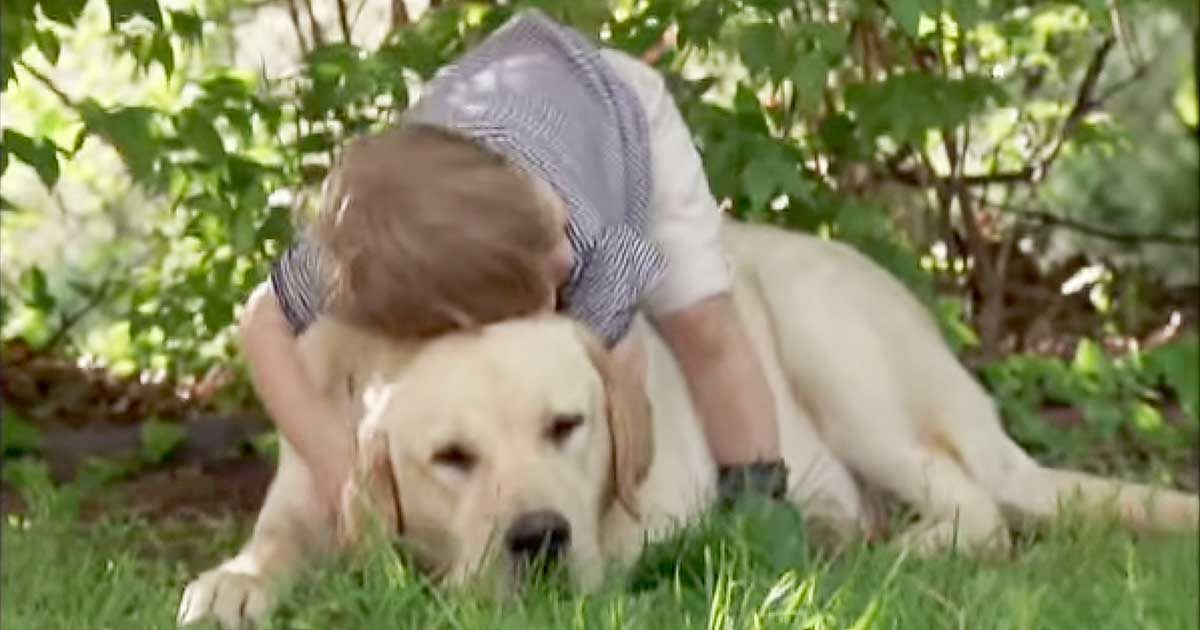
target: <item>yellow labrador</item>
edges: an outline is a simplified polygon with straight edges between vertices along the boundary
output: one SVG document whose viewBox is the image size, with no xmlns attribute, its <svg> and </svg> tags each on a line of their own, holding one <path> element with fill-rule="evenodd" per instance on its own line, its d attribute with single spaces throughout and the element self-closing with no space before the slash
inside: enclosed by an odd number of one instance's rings
<svg viewBox="0 0 1200 630">
<path fill-rule="evenodd" d="M 561 563 L 581 589 L 596 585 L 607 562 L 633 560 L 644 544 L 696 519 L 715 497 L 715 468 L 681 374 L 665 345 L 642 319 L 634 326 L 647 358 L 645 394 L 625 385 L 588 334 L 565 318 L 549 317 L 509 322 L 420 343 L 391 344 L 328 321 L 317 324 L 300 340 L 307 367 L 344 411 L 335 421 L 358 433 L 359 466 L 355 492 L 336 519 L 318 510 L 310 472 L 284 442 L 278 471 L 250 541 L 236 557 L 203 574 L 187 587 L 180 608 L 181 623 L 212 617 L 232 627 L 265 615 L 279 587 L 308 559 L 355 542 L 373 521 L 409 540 L 425 569 L 453 584 L 490 567 L 516 586 L 533 558 Z M 922 518 L 902 541 L 928 553 L 958 543 L 972 549 L 1005 547 L 1009 542 L 1004 512 L 1047 519 L 1068 499 L 1091 515 L 1113 515 L 1129 527 L 1146 531 L 1196 530 L 1200 516 L 1198 497 L 1039 466 L 1003 432 L 991 400 L 944 344 L 936 325 L 904 287 L 861 255 L 842 245 L 771 228 L 730 223 L 725 237 L 738 274 L 735 298 L 764 360 L 780 412 L 783 453 L 791 472 L 788 498 L 804 507 L 806 516 L 855 536 L 873 527 L 862 497 L 866 488 L 886 490 L 912 505 Z"/>
</svg>

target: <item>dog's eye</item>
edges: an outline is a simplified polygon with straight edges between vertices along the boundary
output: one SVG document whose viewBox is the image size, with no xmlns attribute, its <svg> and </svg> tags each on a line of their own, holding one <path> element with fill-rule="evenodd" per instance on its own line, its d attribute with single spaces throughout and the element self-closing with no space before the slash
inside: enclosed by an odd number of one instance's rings
<svg viewBox="0 0 1200 630">
<path fill-rule="evenodd" d="M 561 414 L 554 417 L 546 432 L 546 437 L 556 445 L 562 445 L 570 436 L 574 431 L 582 425 L 583 419 L 582 415 L 578 414 Z"/>
<path fill-rule="evenodd" d="M 477 461 L 476 455 L 457 444 L 451 444 L 435 452 L 432 459 L 434 464 L 451 468 L 463 472 L 469 472 L 475 465 Z"/>
</svg>

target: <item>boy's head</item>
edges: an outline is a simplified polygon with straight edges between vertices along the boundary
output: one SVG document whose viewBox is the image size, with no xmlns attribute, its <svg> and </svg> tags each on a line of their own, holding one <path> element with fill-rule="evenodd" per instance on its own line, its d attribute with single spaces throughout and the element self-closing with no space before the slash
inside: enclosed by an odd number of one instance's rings
<svg viewBox="0 0 1200 630">
<path fill-rule="evenodd" d="M 344 321 L 398 337 L 426 336 L 534 312 L 545 307 L 553 298 L 554 282 L 546 261 L 564 237 L 564 212 L 528 178 L 502 158 L 465 139 L 434 128 L 413 125 L 355 141 L 347 147 L 327 183 L 322 208 L 314 228 L 328 282 L 326 310 Z"/>
</svg>

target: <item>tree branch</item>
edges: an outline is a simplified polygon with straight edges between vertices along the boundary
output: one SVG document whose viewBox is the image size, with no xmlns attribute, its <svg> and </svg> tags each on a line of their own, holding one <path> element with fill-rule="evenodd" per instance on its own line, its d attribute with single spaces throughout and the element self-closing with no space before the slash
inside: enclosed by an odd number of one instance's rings
<svg viewBox="0 0 1200 630">
<path fill-rule="evenodd" d="M 351 30 L 348 12 L 345 0 L 337 0 L 338 17 L 341 30 L 343 35 L 344 43 L 348 45 L 352 43 L 351 36 Z"/>
<path fill-rule="evenodd" d="M 319 24 L 316 19 L 312 1 L 310 0 L 304 0 L 306 8 L 312 39 L 316 46 L 319 47 L 324 45 L 324 37 Z"/>
<path fill-rule="evenodd" d="M 1095 89 L 1107 58 L 1116 42 L 1116 38 L 1110 35 L 1104 39 L 1093 55 L 1078 89 L 1074 103 L 1064 122 L 1048 155 L 1039 161 L 1040 167 L 1036 171 L 1036 181 L 1040 181 L 1058 156 L 1066 141 L 1079 125 L 1085 115 L 1093 110 L 1100 102 L 1094 98 Z"/>
<path fill-rule="evenodd" d="M 391 0 L 391 32 L 410 23 L 410 17 L 404 0 Z"/>
<path fill-rule="evenodd" d="M 288 0 L 287 5 L 287 9 L 292 26 L 298 41 L 300 51 L 303 56 L 307 56 L 310 50 L 310 47 L 307 40 L 305 39 L 299 16 L 299 11 L 296 4 L 296 0 Z"/>
<path fill-rule="evenodd" d="M 1161 232 L 1157 233 L 1127 233 L 1064 217 L 1040 210 L 1021 210 L 1009 209 L 1008 213 L 1021 218 L 1033 220 L 1045 225 L 1065 228 L 1083 234 L 1115 242 L 1132 244 L 1141 243 L 1155 243 L 1167 245 L 1193 247 L 1200 244 L 1200 236 L 1193 237 Z"/>
<path fill-rule="evenodd" d="M 78 110 L 78 104 L 67 94 L 47 75 L 30 65 L 23 59 L 18 59 L 17 63 L 47 89 L 51 92 L 66 106 L 74 110 Z"/>
<path fill-rule="evenodd" d="M 69 331 L 85 316 L 102 303 L 107 296 L 108 290 L 112 283 L 112 276 L 105 279 L 95 290 L 85 304 L 73 313 L 61 317 L 59 325 L 49 338 L 42 346 L 42 351 L 48 351 L 56 347 L 66 336 Z"/>
<path fill-rule="evenodd" d="M 957 177 L 952 174 L 949 178 L 940 177 L 931 171 L 928 175 L 935 183 L 939 180 L 950 180 L 945 183 L 975 187 L 997 184 L 1036 184 L 1043 180 L 1060 154 L 1063 147 L 1085 116 L 1115 94 L 1125 89 L 1145 76 L 1145 68 L 1139 68 L 1129 77 L 1113 85 L 1096 95 L 1097 84 L 1107 58 L 1117 40 L 1110 36 L 1104 40 L 1093 55 L 1077 92 L 1072 106 L 1053 142 L 1053 146 L 1042 159 L 1035 159 L 1033 165 L 1018 170 L 985 174 L 963 174 Z M 919 172 L 899 168 L 904 158 L 904 149 L 883 160 L 887 170 L 886 175 L 895 181 L 909 186 L 922 186 L 924 180 Z M 948 155 L 953 165 L 957 156 Z"/>
</svg>

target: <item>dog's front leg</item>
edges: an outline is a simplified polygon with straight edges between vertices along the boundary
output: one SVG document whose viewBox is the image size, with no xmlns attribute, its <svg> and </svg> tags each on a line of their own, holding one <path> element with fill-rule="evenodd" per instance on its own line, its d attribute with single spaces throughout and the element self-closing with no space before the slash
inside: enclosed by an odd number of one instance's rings
<svg viewBox="0 0 1200 630">
<path fill-rule="evenodd" d="M 242 628 L 251 626 L 270 612 L 284 587 L 306 562 L 331 549 L 335 542 L 335 511 L 320 501 L 311 472 L 285 441 L 281 439 L 280 466 L 258 518 L 251 538 L 236 556 L 201 574 L 186 587 L 180 605 L 177 619 L 181 626 L 214 619 L 224 628 Z"/>
</svg>

